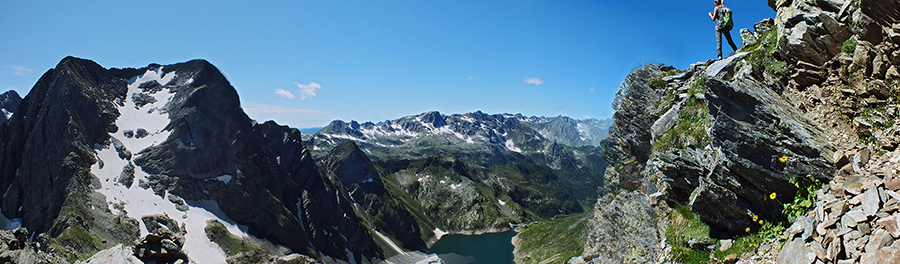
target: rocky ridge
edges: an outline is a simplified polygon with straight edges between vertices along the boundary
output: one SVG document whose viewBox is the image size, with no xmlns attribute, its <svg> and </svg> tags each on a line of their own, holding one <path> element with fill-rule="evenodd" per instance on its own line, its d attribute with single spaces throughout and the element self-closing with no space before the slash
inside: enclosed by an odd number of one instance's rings
<svg viewBox="0 0 900 264">
<path fill-rule="evenodd" d="M 584 256 L 571 259 L 570 263 L 614 263 L 636 251 L 640 257 L 625 260 L 648 262 L 685 261 L 692 248 L 714 255 L 729 248 L 734 238 L 757 237 L 757 232 L 771 232 L 769 224 L 785 223 L 784 246 L 776 239 L 746 253 L 730 256 L 727 261 L 797 263 L 896 262 L 892 236 L 888 228 L 896 210 L 892 181 L 898 165 L 891 161 L 897 148 L 897 101 L 900 76 L 896 75 L 900 10 L 895 1 L 768 1 L 778 15 L 754 25 L 755 31 L 742 30 L 743 51 L 723 61 L 698 63 L 683 71 L 650 64 L 630 74 L 622 84 L 614 104 L 616 121 L 603 145 L 604 157 L 611 163 L 605 175 L 610 183 L 622 189 L 598 200 L 592 222 L 647 227 L 647 234 L 656 233 L 655 239 L 636 239 L 597 224 L 589 229 Z M 674 208 L 687 208 L 713 231 L 688 241 L 670 235 Z M 810 211 L 792 222 L 786 206 L 807 205 L 794 195 L 816 181 L 828 183 L 808 203 Z M 628 215 L 640 215 L 647 204 L 657 211 L 639 219 Z M 634 109 L 651 109 L 647 115 Z"/>
</svg>

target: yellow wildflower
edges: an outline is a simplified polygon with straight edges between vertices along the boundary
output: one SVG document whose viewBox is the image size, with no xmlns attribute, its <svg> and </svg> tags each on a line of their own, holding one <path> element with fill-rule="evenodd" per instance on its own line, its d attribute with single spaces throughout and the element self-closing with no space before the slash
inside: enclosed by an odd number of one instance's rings
<svg viewBox="0 0 900 264">
<path fill-rule="evenodd" d="M 775 200 L 776 198 L 776 193 L 774 192 L 770 194 L 769 197 L 771 200 Z"/>
<path fill-rule="evenodd" d="M 782 156 L 779 160 L 780 162 L 785 163 L 788 159 L 788 157 L 784 156 Z"/>
<path fill-rule="evenodd" d="M 763 220 L 759 220 L 758 222 L 761 226 L 763 224 Z"/>
<path fill-rule="evenodd" d="M 749 228 L 745 228 L 745 232 L 748 233 L 750 232 L 750 228 L 748 227 Z"/>
<path fill-rule="evenodd" d="M 758 216 L 757 215 L 753 215 L 752 219 L 753 219 L 754 222 L 758 220 Z"/>
</svg>

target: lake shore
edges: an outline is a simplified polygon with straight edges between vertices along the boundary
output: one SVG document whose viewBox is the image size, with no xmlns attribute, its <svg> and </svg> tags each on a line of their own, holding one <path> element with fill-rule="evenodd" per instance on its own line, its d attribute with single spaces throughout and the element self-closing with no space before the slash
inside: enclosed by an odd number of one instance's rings
<svg viewBox="0 0 900 264">
<path fill-rule="evenodd" d="M 514 229 L 507 227 L 502 228 L 494 228 L 471 230 L 458 230 L 444 231 L 437 228 L 432 231 L 436 234 L 430 238 L 426 243 L 426 247 L 430 248 L 439 240 L 444 236 L 453 234 L 466 235 L 479 235 L 491 233 L 501 233 L 509 231 Z"/>
</svg>

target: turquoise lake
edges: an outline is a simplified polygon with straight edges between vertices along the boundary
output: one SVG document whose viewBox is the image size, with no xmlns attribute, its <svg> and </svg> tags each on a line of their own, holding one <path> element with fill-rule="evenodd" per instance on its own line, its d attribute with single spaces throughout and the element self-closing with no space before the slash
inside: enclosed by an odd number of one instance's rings
<svg viewBox="0 0 900 264">
<path fill-rule="evenodd" d="M 511 240 L 517 233 L 512 230 L 500 233 L 493 233 L 478 235 L 461 235 L 453 234 L 444 236 L 429 249 L 429 253 L 437 254 L 448 264 L 465 264 L 469 263 L 490 264 L 502 264 L 513 263 L 513 247 Z"/>
</svg>

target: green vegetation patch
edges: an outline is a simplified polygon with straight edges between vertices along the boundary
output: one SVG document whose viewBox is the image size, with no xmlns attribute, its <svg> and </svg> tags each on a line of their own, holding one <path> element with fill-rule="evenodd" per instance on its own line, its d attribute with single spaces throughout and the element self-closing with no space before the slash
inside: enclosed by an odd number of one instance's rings
<svg viewBox="0 0 900 264">
<path fill-rule="evenodd" d="M 666 230 L 665 234 L 667 243 L 671 246 L 672 250 L 669 257 L 671 261 L 686 263 L 708 263 L 709 261 L 711 252 L 706 249 L 694 249 L 689 246 L 689 242 L 693 239 L 714 243 L 714 240 L 709 237 L 710 228 L 707 224 L 703 223 L 695 214 L 690 211 L 690 206 L 686 205 L 680 205 L 670 214 L 672 218 Z"/>
<path fill-rule="evenodd" d="M 841 51 L 844 53 L 850 54 L 854 54 L 857 44 L 857 40 L 853 38 L 849 38 L 844 42 L 843 43 Z"/>
<path fill-rule="evenodd" d="M 589 213 L 577 213 L 579 214 L 561 215 L 557 216 L 549 220 L 530 224 L 520 233 L 516 236 L 519 240 L 517 249 L 524 263 L 564 263 L 573 257 L 581 255 L 583 251 L 583 244 L 586 238 L 586 226 L 588 219 Z"/>
<path fill-rule="evenodd" d="M 751 64 L 755 73 L 766 73 L 778 80 L 781 80 L 787 77 L 788 73 L 788 66 L 786 62 L 778 60 L 772 55 L 777 48 L 777 30 L 770 30 L 763 35 L 757 43 L 743 49 L 751 51 L 748 57 L 748 60 Z"/>
<path fill-rule="evenodd" d="M 208 220 L 207 225 L 204 229 L 208 238 L 215 243 L 229 256 L 244 254 L 248 256 L 266 256 L 266 251 L 262 246 L 247 240 L 242 240 L 241 238 L 231 234 L 223 224 L 216 220 Z M 254 259 L 256 262 L 261 263 L 267 261 L 267 259 Z"/>
<path fill-rule="evenodd" d="M 696 81 L 689 90 L 689 95 L 680 108 L 675 126 L 659 137 L 652 145 L 654 151 L 665 151 L 671 149 L 682 149 L 688 146 L 693 145 L 699 148 L 707 147 L 711 140 L 705 129 L 710 125 L 710 117 L 708 107 L 704 101 L 698 98 L 698 95 L 706 91 L 706 77 L 704 76 Z"/>
</svg>

